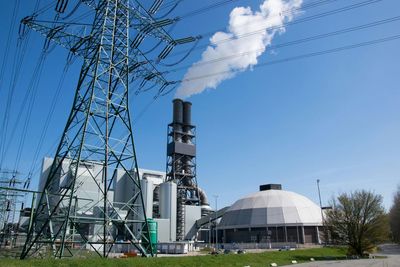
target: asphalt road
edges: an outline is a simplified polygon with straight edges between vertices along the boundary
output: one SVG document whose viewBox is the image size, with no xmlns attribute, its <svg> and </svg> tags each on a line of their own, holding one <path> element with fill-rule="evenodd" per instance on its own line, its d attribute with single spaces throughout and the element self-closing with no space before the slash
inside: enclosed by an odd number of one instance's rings
<svg viewBox="0 0 400 267">
<path fill-rule="evenodd" d="M 380 246 L 381 251 L 374 255 L 385 256 L 388 258 L 382 259 L 369 259 L 353 260 L 333 261 L 315 262 L 295 265 L 301 267 L 400 267 L 400 245 L 392 244 L 386 244 Z"/>
</svg>

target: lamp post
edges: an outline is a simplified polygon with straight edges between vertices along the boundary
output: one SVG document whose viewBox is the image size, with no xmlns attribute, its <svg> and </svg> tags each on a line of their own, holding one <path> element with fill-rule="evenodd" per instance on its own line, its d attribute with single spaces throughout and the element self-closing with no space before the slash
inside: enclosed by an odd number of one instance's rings
<svg viewBox="0 0 400 267">
<path fill-rule="evenodd" d="M 214 195 L 215 201 L 215 238 L 216 236 L 215 243 L 215 247 L 217 251 L 218 249 L 218 234 L 217 223 L 217 219 L 218 203 L 218 195 Z"/>
<path fill-rule="evenodd" d="M 209 217 L 209 246 L 211 249 L 211 245 L 212 233 L 212 228 L 211 221 L 211 217 Z"/>
<path fill-rule="evenodd" d="M 322 206 L 321 196 L 319 182 L 320 184 L 320 179 L 317 179 L 317 185 L 319 198 L 319 202 L 321 211 L 322 224 L 324 232 L 325 232 L 324 225 L 324 217 L 323 213 Z M 326 244 L 326 237 L 324 233 L 324 240 Z"/>
</svg>

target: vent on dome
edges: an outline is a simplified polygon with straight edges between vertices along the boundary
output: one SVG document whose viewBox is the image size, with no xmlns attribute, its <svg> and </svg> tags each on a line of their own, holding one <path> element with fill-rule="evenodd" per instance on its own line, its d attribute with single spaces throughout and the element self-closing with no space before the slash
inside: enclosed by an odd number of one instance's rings
<svg viewBox="0 0 400 267">
<path fill-rule="evenodd" d="M 266 184 L 264 185 L 260 185 L 260 191 L 273 190 L 282 190 L 282 185 L 280 184 Z"/>
</svg>

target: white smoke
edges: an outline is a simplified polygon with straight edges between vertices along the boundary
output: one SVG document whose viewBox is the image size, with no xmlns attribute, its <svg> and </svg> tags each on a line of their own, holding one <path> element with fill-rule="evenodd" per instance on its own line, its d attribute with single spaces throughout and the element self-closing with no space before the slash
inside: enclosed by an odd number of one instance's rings
<svg viewBox="0 0 400 267">
<path fill-rule="evenodd" d="M 259 11 L 253 12 L 250 7 L 237 7 L 232 10 L 230 14 L 229 26 L 227 32 L 216 32 L 210 39 L 210 44 L 202 54 L 201 60 L 193 64 L 188 70 L 184 76 L 183 81 L 176 92 L 176 97 L 182 98 L 186 98 L 192 95 L 202 93 L 206 88 L 214 89 L 224 80 L 234 77 L 236 73 L 244 71 L 258 63 L 258 57 L 263 54 L 266 48 L 271 44 L 272 40 L 276 33 L 283 33 L 286 29 L 282 26 L 286 21 L 291 21 L 295 15 L 299 13 L 297 10 L 301 7 L 303 0 L 265 0 L 260 6 Z M 214 61 L 210 64 L 206 64 L 210 61 Z M 228 41 L 225 39 L 233 39 Z"/>
</svg>

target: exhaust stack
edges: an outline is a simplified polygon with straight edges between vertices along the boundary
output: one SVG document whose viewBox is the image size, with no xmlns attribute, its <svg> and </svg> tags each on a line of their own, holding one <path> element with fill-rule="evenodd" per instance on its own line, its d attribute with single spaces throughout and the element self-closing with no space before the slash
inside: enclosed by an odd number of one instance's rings
<svg viewBox="0 0 400 267">
<path fill-rule="evenodd" d="M 192 107 L 192 103 L 178 99 L 173 99 L 173 117 L 172 122 L 168 126 L 167 156 L 166 177 L 166 182 L 175 182 L 177 186 L 177 240 L 184 240 L 184 205 L 208 206 L 208 201 L 204 191 L 198 188 L 196 176 L 196 127 L 192 123 L 191 115 Z"/>
</svg>

